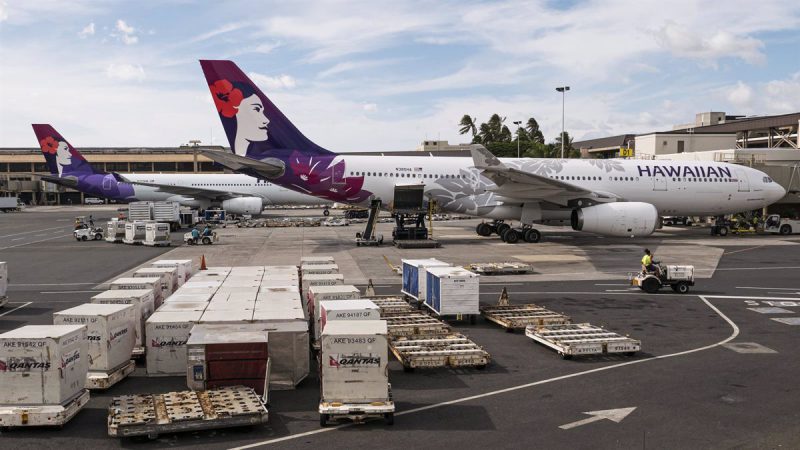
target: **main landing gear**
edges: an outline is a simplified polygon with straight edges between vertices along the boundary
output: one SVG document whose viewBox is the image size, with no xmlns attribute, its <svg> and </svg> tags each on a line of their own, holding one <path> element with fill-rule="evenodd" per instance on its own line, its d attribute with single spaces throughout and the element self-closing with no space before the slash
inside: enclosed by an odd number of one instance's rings
<svg viewBox="0 0 800 450">
<path fill-rule="evenodd" d="M 523 225 L 522 228 L 514 228 L 507 224 L 501 221 L 495 221 L 491 223 L 483 222 L 477 225 L 476 230 L 478 235 L 486 237 L 490 236 L 494 233 L 498 234 L 503 242 L 513 244 L 522 241 L 529 243 L 536 243 L 540 241 L 542 236 L 540 231 L 529 225 Z"/>
</svg>

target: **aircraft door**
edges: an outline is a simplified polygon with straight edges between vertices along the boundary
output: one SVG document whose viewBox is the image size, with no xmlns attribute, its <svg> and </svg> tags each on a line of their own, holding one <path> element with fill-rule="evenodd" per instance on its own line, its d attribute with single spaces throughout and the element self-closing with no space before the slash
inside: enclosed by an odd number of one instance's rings
<svg viewBox="0 0 800 450">
<path fill-rule="evenodd" d="M 654 176 L 653 179 L 653 184 L 654 182 L 653 189 L 655 191 L 667 191 L 667 178 L 662 176 Z"/>
<path fill-rule="evenodd" d="M 737 167 L 736 171 L 738 180 L 738 192 L 750 192 L 749 180 L 746 171 Z"/>
<path fill-rule="evenodd" d="M 108 191 L 112 190 L 112 178 L 110 175 L 103 178 L 102 187 L 103 191 Z"/>
<path fill-rule="evenodd" d="M 332 185 L 336 186 L 340 186 L 345 184 L 345 169 L 344 164 L 335 164 L 330 168 L 331 172 L 330 176 Z"/>
</svg>

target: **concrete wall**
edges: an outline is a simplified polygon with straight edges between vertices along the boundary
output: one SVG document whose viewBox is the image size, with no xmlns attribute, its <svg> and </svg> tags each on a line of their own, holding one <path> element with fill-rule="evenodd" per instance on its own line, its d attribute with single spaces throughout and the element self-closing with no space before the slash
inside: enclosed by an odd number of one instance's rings
<svg viewBox="0 0 800 450">
<path fill-rule="evenodd" d="M 635 146 L 637 156 L 654 156 L 668 154 L 678 154 L 679 146 L 679 142 L 683 142 L 683 152 L 687 153 L 703 151 L 733 148 L 736 146 L 736 134 L 669 134 L 653 133 L 648 135 L 637 136 Z"/>
</svg>

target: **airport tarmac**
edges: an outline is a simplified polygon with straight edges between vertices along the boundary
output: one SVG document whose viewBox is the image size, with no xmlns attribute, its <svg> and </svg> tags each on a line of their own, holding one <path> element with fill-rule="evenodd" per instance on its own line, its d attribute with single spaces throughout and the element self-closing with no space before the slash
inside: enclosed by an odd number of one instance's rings
<svg viewBox="0 0 800 450">
<path fill-rule="evenodd" d="M 72 218 L 91 210 L 50 208 L 0 216 L 0 259 L 10 263 L 10 304 L 0 311 L 0 332 L 27 324 L 51 324 L 52 313 L 84 302 L 106 282 L 155 258 L 198 258 L 203 253 L 211 266 L 296 264 L 303 255 L 333 255 L 347 282 L 362 286 L 371 278 L 380 294 L 398 294 L 400 280 L 388 265 L 398 265 L 402 258 L 434 257 L 453 263 L 520 261 L 532 264 L 534 274 L 482 278 L 481 302 L 494 303 L 505 286 L 513 303 L 536 303 L 571 316 L 574 322 L 589 322 L 641 340 L 643 349 L 634 356 L 564 359 L 520 333 L 511 334 L 486 321 L 454 326 L 492 354 L 492 363 L 484 370 L 420 370 L 407 374 L 395 360 L 390 363 L 390 379 L 397 406 L 395 425 L 389 428 L 380 421 L 360 425 L 320 428 L 317 414 L 318 380 L 314 373 L 295 390 L 271 392 L 270 424 L 262 427 L 166 435 L 154 441 L 122 441 L 106 437 L 106 408 L 112 396 L 131 393 L 160 392 L 185 388 L 185 379 L 132 377 L 103 393 L 93 393 L 88 407 L 62 429 L 22 429 L 3 432 L 0 439 L 17 448 L 195 447 L 199 448 L 310 447 L 453 448 L 519 447 L 572 448 L 793 448 L 800 442 L 800 424 L 797 419 L 800 315 L 800 255 L 794 249 L 800 237 L 763 236 L 712 238 L 705 228 L 666 228 L 645 239 L 606 238 L 543 226 L 544 240 L 538 244 L 503 244 L 497 237 L 481 238 L 473 233 L 477 220 L 434 222 L 434 235 L 444 247 L 430 250 L 399 250 L 391 246 L 356 248 L 353 238 L 363 225 L 344 227 L 219 229 L 220 245 L 198 247 L 152 248 L 77 241 L 71 238 Z M 636 270 L 645 246 L 666 262 L 697 265 L 698 283 L 688 295 L 678 295 L 667 289 L 653 296 L 628 286 L 627 273 Z M 114 214 L 113 208 L 94 208 L 96 221 Z M 269 214 L 312 215 L 320 211 L 292 210 Z M 379 231 L 389 238 L 392 224 L 381 224 Z M 179 246 L 181 233 L 174 233 L 174 243 Z"/>
</svg>

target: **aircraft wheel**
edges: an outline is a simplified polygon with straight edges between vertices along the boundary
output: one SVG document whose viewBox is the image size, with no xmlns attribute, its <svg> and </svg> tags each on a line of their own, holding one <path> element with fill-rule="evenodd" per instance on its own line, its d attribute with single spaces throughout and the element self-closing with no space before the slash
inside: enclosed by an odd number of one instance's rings
<svg viewBox="0 0 800 450">
<path fill-rule="evenodd" d="M 507 243 L 512 244 L 514 244 L 518 242 L 520 238 L 519 234 L 516 230 L 509 228 L 501 235 L 502 240 Z"/>
<path fill-rule="evenodd" d="M 496 226 L 496 231 L 498 235 L 502 237 L 505 231 L 511 229 L 510 225 L 503 223 L 501 223 Z"/>
<path fill-rule="evenodd" d="M 541 234 L 542 233 L 535 229 L 530 228 L 532 229 L 528 229 L 524 232 L 523 239 L 528 243 L 536 243 L 540 241 L 541 239 Z"/>
<path fill-rule="evenodd" d="M 476 226 L 476 231 L 478 235 L 482 236 L 487 237 L 491 235 L 492 231 L 491 227 L 487 224 L 485 223 L 481 223 Z"/>
</svg>

